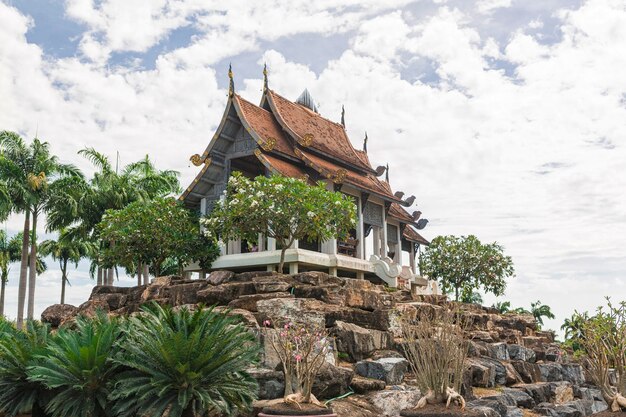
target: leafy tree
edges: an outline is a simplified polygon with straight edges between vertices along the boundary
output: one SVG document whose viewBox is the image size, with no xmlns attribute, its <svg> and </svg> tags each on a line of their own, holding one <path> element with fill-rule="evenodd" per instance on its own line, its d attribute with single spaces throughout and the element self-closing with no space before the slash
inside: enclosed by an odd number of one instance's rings
<svg viewBox="0 0 626 417">
<path fill-rule="evenodd" d="M 34 321 L 27 321 L 23 331 L 17 330 L 9 325 L 0 323 L 0 412 L 10 417 L 31 412 L 34 417 L 43 416 L 43 410 L 50 397 L 48 390 L 39 382 L 31 380 L 29 368 L 38 362 L 37 355 L 41 353 L 45 347 L 49 336 L 49 328 Z"/>
<path fill-rule="evenodd" d="M 229 180 L 225 198 L 217 202 L 211 215 L 202 222 L 206 227 L 207 236 L 212 237 L 216 235 L 223 239 L 243 239 L 249 242 L 257 242 L 259 233 L 276 239 L 277 246 L 282 249 L 278 269 L 282 271 L 286 251 L 297 239 L 326 240 L 333 238 L 345 238 L 356 222 L 356 208 L 350 198 L 340 193 L 327 190 L 325 182 L 320 182 L 314 186 L 310 186 L 303 180 L 278 176 L 265 177 L 261 176 L 251 180 L 236 171 Z"/>
<path fill-rule="evenodd" d="M 40 250 L 43 256 L 51 256 L 54 260 L 59 262 L 59 266 L 61 270 L 62 276 L 61 296 L 60 303 L 65 304 L 66 283 L 69 283 L 67 269 L 69 261 L 77 267 L 80 260 L 89 256 L 94 252 L 95 248 L 91 242 L 82 241 L 74 235 L 68 234 L 64 228 L 60 233 L 58 240 L 46 240 L 40 244 Z"/>
<path fill-rule="evenodd" d="M 511 311 L 511 302 L 509 301 L 505 301 L 503 302 L 498 302 L 492 305 L 492 308 L 494 308 L 499 311 L 500 314 L 505 314 Z"/>
<path fill-rule="evenodd" d="M 26 286 L 26 275 L 28 270 L 28 300 L 27 317 L 32 320 L 34 312 L 34 305 L 37 271 L 36 265 L 37 253 L 37 243 L 36 239 L 29 240 L 30 232 L 36 236 L 39 215 L 48 211 L 47 204 L 51 196 L 55 195 L 58 190 L 66 189 L 68 178 L 81 178 L 82 174 L 74 165 L 60 163 L 57 157 L 50 153 L 49 144 L 36 138 L 28 146 L 16 133 L 4 131 L 0 133 L 0 178 L 6 183 L 13 202 L 13 211 L 26 213 L 25 217 L 19 288 L 18 289 L 18 307 L 17 322 L 20 327 L 23 321 L 23 311 Z M 27 266 L 28 248 L 30 242 L 30 260 Z"/>
<path fill-rule="evenodd" d="M 479 292 L 473 291 L 468 293 L 463 293 L 460 301 L 464 303 L 475 304 L 482 304 L 483 300 L 482 296 Z"/>
<path fill-rule="evenodd" d="M 542 304 L 538 299 L 536 302 L 531 302 L 531 308 L 530 312 L 533 316 L 537 322 L 540 328 L 544 325 L 543 317 L 550 319 L 554 319 L 555 317 L 551 310 L 551 308 L 547 305 Z"/>
<path fill-rule="evenodd" d="M 119 210 L 136 201 L 147 201 L 179 192 L 178 172 L 168 170 L 157 170 L 148 156 L 123 168 L 120 173 L 105 155 L 92 148 L 85 148 L 78 153 L 89 160 L 97 171 L 89 181 L 84 181 L 66 189 L 57 194 L 47 219 L 52 230 L 67 228 L 69 234 L 77 235 L 81 240 L 90 240 L 98 244 L 97 251 L 93 255 L 91 273 L 98 276 L 98 285 L 112 283 L 114 264 L 105 264 L 103 253 L 110 244 L 100 239 L 98 226 L 107 210 Z M 139 266 L 135 264 L 133 271 Z"/>
<path fill-rule="evenodd" d="M 161 268 L 166 259 L 175 258 L 180 268 L 197 254 L 197 241 L 201 239 L 199 223 L 192 213 L 175 200 L 167 198 L 158 198 L 148 202 L 135 202 L 120 210 L 107 212 L 99 226 L 102 239 L 115 243 L 108 247 L 104 254 L 104 259 L 111 263 L 117 263 L 123 265 L 128 265 L 134 262 L 152 265 L 157 276 L 161 273 Z M 215 246 L 214 242 L 208 244 Z"/>
<path fill-rule="evenodd" d="M 257 382 L 245 371 L 258 360 L 259 347 L 254 336 L 241 324 L 238 318 L 209 309 L 199 309 L 193 312 L 185 308 L 175 311 L 170 307 L 162 307 L 155 304 L 144 308 L 144 313 L 131 318 L 124 343 L 120 345 L 121 352 L 115 356 L 115 363 L 128 370 L 119 374 L 112 398 L 115 402 L 114 412 L 121 416 L 138 416 L 161 417 L 167 409 L 169 417 L 201 417 L 219 415 L 232 416 L 249 409 L 257 394 Z"/>
<path fill-rule="evenodd" d="M 5 295 L 5 291 L 8 280 L 9 271 L 10 271 L 9 267 L 11 263 L 16 262 L 20 259 L 20 249 L 21 237 L 20 235 L 16 235 L 9 239 L 7 234 L 4 230 L 0 230 L 0 288 L 0 317 L 4 315 Z"/>
<path fill-rule="evenodd" d="M 503 247 L 497 243 L 485 244 L 481 243 L 479 239 L 472 235 L 459 237 L 451 235 L 435 237 L 420 259 L 420 271 L 424 274 L 439 281 L 445 293 L 453 291 L 457 302 L 462 296 L 466 297 L 476 289 L 480 288 L 497 296 L 503 294 L 506 287 L 506 278 L 514 276 L 514 267 L 511 257 L 503 255 Z"/>
<path fill-rule="evenodd" d="M 49 340 L 45 350 L 37 355 L 38 362 L 29 368 L 30 380 L 42 384 L 54 393 L 46 405 L 46 412 L 53 417 L 103 417 L 111 415 L 109 401 L 111 382 L 113 377 L 118 371 L 117 365 L 112 359 L 123 328 L 118 320 L 110 319 L 103 313 L 93 318 L 77 317 L 74 329 L 62 328 Z"/>
</svg>

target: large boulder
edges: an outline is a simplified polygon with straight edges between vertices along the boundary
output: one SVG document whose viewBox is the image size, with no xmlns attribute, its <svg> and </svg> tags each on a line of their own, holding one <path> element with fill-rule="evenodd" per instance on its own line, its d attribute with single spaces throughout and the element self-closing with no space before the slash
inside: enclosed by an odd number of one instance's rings
<svg viewBox="0 0 626 417">
<path fill-rule="evenodd" d="M 78 312 L 78 308 L 72 305 L 68 304 L 56 304 L 48 307 L 42 312 L 41 318 L 41 322 L 50 324 L 51 327 L 56 328 L 65 322 L 75 317 Z"/>
<path fill-rule="evenodd" d="M 536 358 L 536 355 L 534 351 L 518 344 L 508 344 L 507 347 L 510 359 L 513 360 L 517 360 L 529 362 L 535 362 Z"/>
<path fill-rule="evenodd" d="M 549 363 L 544 363 L 538 364 L 542 379 L 545 382 L 554 382 L 563 380 L 563 375 L 562 368 L 561 364 L 552 362 L 547 362 Z"/>
<path fill-rule="evenodd" d="M 491 366 L 491 364 L 486 364 L 480 361 L 480 358 L 467 358 L 466 364 L 471 380 L 471 385 L 476 387 L 480 387 L 487 388 L 495 386 L 495 367 Z"/>
<path fill-rule="evenodd" d="M 574 363 L 570 363 L 561 365 L 562 375 L 563 380 L 568 381 L 575 385 L 582 385 L 585 381 L 585 377 L 583 368 L 580 364 Z"/>
<path fill-rule="evenodd" d="M 337 351 L 347 353 L 352 361 L 358 361 L 369 357 L 375 351 L 390 348 L 392 343 L 392 336 L 387 332 L 376 330 L 367 329 L 357 325 L 336 320 L 335 325 L 330 331 L 330 335 L 334 336 L 337 346 Z"/>
<path fill-rule="evenodd" d="M 208 286 L 207 282 L 203 280 L 196 280 L 189 282 L 183 283 L 176 285 L 171 285 L 169 288 L 169 304 L 173 306 L 178 306 L 188 304 L 196 304 L 198 301 L 198 292 Z"/>
<path fill-rule="evenodd" d="M 376 379 L 368 378 L 357 375 L 352 378 L 351 386 L 357 394 L 364 394 L 370 391 L 377 391 L 385 389 L 386 385 L 386 381 Z"/>
<path fill-rule="evenodd" d="M 492 409 L 496 412 L 499 417 L 506 417 L 508 409 L 507 404 L 500 400 L 493 398 L 490 399 L 484 398 L 474 400 L 467 403 L 467 407 L 471 410 L 475 410 L 480 411 L 486 408 Z"/>
<path fill-rule="evenodd" d="M 497 360 L 502 361 L 506 361 L 510 360 L 509 352 L 507 348 L 507 344 L 503 342 L 499 342 L 497 343 L 493 343 L 489 345 L 490 357 Z"/>
<path fill-rule="evenodd" d="M 252 281 L 254 285 L 255 291 L 256 294 L 265 293 L 271 293 L 286 292 L 290 290 L 294 285 L 294 281 L 291 277 L 282 275 L 280 276 L 273 276 L 253 277 Z"/>
<path fill-rule="evenodd" d="M 256 379 L 259 385 L 259 400 L 269 400 L 283 397 L 285 387 L 284 380 L 284 376 L 282 372 L 264 368 L 253 368 L 248 370 L 248 373 L 255 379 Z"/>
<path fill-rule="evenodd" d="M 519 407 L 524 407 L 522 408 L 530 409 L 534 408 L 536 404 L 532 397 L 526 392 L 522 390 L 509 388 L 504 388 L 503 392 L 511 397 L 515 401 L 515 405 Z"/>
<path fill-rule="evenodd" d="M 552 397 L 550 383 L 537 383 L 533 384 L 520 384 L 513 388 L 523 391 L 532 397 L 536 404 L 546 403 L 550 401 Z"/>
<path fill-rule="evenodd" d="M 251 312 L 258 312 L 257 302 L 263 300 L 279 298 L 293 298 L 293 295 L 287 292 L 277 292 L 273 293 L 266 293 L 246 295 L 241 296 L 238 298 L 229 302 L 228 306 L 232 308 L 237 308 L 247 310 Z"/>
<path fill-rule="evenodd" d="M 331 403 L 333 411 L 339 416 L 354 417 L 381 417 L 381 410 L 377 408 L 363 397 L 354 395 L 342 399 L 336 400 Z"/>
<path fill-rule="evenodd" d="M 253 282 L 230 282 L 232 283 L 227 283 L 216 286 L 212 286 L 197 292 L 197 302 L 203 303 L 209 305 L 217 304 L 218 305 L 226 305 L 235 299 L 245 295 L 255 294 L 255 287 Z"/>
<path fill-rule="evenodd" d="M 554 398 L 554 402 L 557 404 L 563 404 L 568 403 L 574 400 L 574 392 L 571 384 L 567 382 L 557 383 L 551 384 L 551 392 Z"/>
<path fill-rule="evenodd" d="M 398 386 L 391 390 L 375 391 L 367 394 L 368 401 L 381 410 L 381 414 L 378 416 L 398 416 L 401 411 L 407 409 L 414 408 L 421 397 L 421 393 L 417 388 L 408 386 L 406 387 Z"/>
<path fill-rule="evenodd" d="M 355 372 L 359 375 L 369 378 L 383 380 L 388 384 L 392 385 L 401 383 L 405 373 L 408 369 L 409 364 L 407 360 L 402 358 L 383 358 L 374 361 L 372 360 L 366 360 L 358 362 L 355 367 Z"/>
<path fill-rule="evenodd" d="M 538 365 L 534 363 L 530 363 L 525 361 L 516 360 L 511 362 L 511 364 L 515 369 L 521 377 L 524 383 L 534 383 L 542 381 L 542 377 L 541 372 Z"/>
<path fill-rule="evenodd" d="M 212 271 L 207 278 L 207 282 L 212 285 L 219 285 L 228 282 L 234 277 L 235 273 L 231 271 L 221 270 Z"/>
<path fill-rule="evenodd" d="M 270 299 L 257 301 L 258 318 L 273 320 L 289 320 L 313 326 L 321 327 L 325 327 L 326 321 L 324 307 L 329 306 L 317 300 L 308 299 L 286 298 L 274 298 Z"/>
<path fill-rule="evenodd" d="M 351 369 L 335 366 L 326 362 L 320 367 L 312 389 L 313 394 L 318 398 L 334 398 L 343 395 L 350 391 L 350 385 L 355 372 Z"/>
</svg>

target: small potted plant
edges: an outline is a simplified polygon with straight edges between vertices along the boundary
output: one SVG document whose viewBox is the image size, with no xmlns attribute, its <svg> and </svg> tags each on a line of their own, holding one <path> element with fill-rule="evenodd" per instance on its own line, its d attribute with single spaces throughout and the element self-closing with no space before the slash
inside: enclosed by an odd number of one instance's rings
<svg viewBox="0 0 626 417">
<path fill-rule="evenodd" d="M 317 374 L 332 349 L 331 343 L 324 328 L 320 326 L 313 326 L 293 321 L 286 321 L 276 324 L 275 331 L 268 331 L 267 336 L 282 365 L 285 382 L 285 389 L 283 401 L 272 406 L 265 407 L 258 417 L 265 417 L 302 416 L 300 417 L 317 416 L 336 417 L 337 415 L 328 407 L 319 401 L 312 393 L 312 388 Z M 268 328 L 273 328 L 271 320 L 266 320 L 263 325 Z"/>
</svg>

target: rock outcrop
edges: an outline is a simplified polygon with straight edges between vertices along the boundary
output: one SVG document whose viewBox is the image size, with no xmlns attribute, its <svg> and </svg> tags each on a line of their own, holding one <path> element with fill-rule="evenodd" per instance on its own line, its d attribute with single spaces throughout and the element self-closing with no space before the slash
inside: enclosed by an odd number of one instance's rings
<svg viewBox="0 0 626 417">
<path fill-rule="evenodd" d="M 262 364 L 250 371 L 259 383 L 259 397 L 263 400 L 279 399 L 284 389 L 284 380 L 277 357 L 269 342 L 274 330 L 261 326 L 265 320 L 293 319 L 326 327 L 336 349 L 335 354 L 328 357 L 314 384 L 314 392 L 319 398 L 330 399 L 354 392 L 345 399 L 332 401 L 338 416 L 396 416 L 401 409 L 414 407 L 422 394 L 411 382 L 412 376 L 403 351 L 400 325 L 402 318 L 435 317 L 450 306 L 458 307 L 469 324 L 466 336 L 470 343 L 462 391 L 468 401 L 468 409 L 494 417 L 520 417 L 523 409 L 532 410 L 534 414 L 558 417 L 583 417 L 607 409 L 599 390 L 587 383 L 583 369 L 580 364 L 568 360 L 554 340 L 552 333 L 538 330 L 535 320 L 529 315 L 499 314 L 494 309 L 473 305 L 450 303 L 443 296 L 426 296 L 400 290 L 389 292 L 383 287 L 364 280 L 338 278 L 319 272 L 308 272 L 292 275 L 283 275 L 272 272 L 245 272 L 215 271 L 205 280 L 189 280 L 176 277 L 158 277 L 149 285 L 129 288 L 96 286 L 93 290 L 89 300 L 77 307 L 66 305 L 51 306 L 42 313 L 42 320 L 56 327 L 72 321 L 77 314 L 93 315 L 100 311 L 112 315 L 127 315 L 139 311 L 142 305 L 151 302 L 195 309 L 198 304 L 215 305 L 241 318 L 263 347 Z M 472 394 L 472 387 L 476 387 L 476 399 Z M 482 391 L 488 391 L 490 395 L 480 395 Z"/>
</svg>

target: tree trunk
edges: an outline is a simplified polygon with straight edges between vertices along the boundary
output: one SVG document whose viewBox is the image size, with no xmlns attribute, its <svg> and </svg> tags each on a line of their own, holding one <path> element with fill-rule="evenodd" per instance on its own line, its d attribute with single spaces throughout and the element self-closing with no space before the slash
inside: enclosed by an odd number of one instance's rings
<svg viewBox="0 0 626 417">
<path fill-rule="evenodd" d="M 35 296 L 37 273 L 36 265 L 37 257 L 37 225 L 38 215 L 37 210 L 34 210 L 32 214 L 32 232 L 31 247 L 29 271 L 28 294 L 28 313 L 27 318 L 31 321 L 34 317 L 34 312 Z"/>
<path fill-rule="evenodd" d="M 62 280 L 61 297 L 60 304 L 65 304 L 66 283 L 67 281 L 67 260 L 63 260 L 62 275 Z"/>
<path fill-rule="evenodd" d="M 21 259 L 20 273 L 18 293 L 18 305 L 17 320 L 16 324 L 18 329 L 22 329 L 24 318 L 24 307 L 26 294 L 28 267 L 28 256 L 30 233 L 30 211 L 26 211 L 23 233 L 23 237 Z"/>
<path fill-rule="evenodd" d="M 102 273 L 102 284 L 103 286 L 107 286 L 108 284 L 108 270 L 107 268 L 103 268 Z"/>
<path fill-rule="evenodd" d="M 114 281 L 114 277 L 115 273 L 114 268 L 109 268 L 107 274 L 107 285 L 109 286 L 113 286 Z"/>
<path fill-rule="evenodd" d="M 140 261 L 138 264 L 136 274 L 137 272 L 137 286 L 141 286 L 142 284 L 142 273 L 143 271 L 142 264 Z"/>
<path fill-rule="evenodd" d="M 203 280 L 207 279 L 206 278 L 206 271 L 203 269 L 202 269 L 199 274 L 199 278 Z"/>
<path fill-rule="evenodd" d="M 99 266 L 97 266 L 97 285 L 100 286 L 103 284 L 103 271 L 101 267 Z"/>
<path fill-rule="evenodd" d="M 8 277 L 6 276 L 2 276 L 1 280 L 0 295 L 0 318 L 4 316 L 5 295 L 6 284 L 7 282 Z"/>
<path fill-rule="evenodd" d="M 149 285 L 149 267 L 147 263 L 145 264 L 143 264 L 143 284 L 145 285 Z"/>
<path fill-rule="evenodd" d="M 455 287 L 455 301 L 459 302 L 459 287 Z"/>
<path fill-rule="evenodd" d="M 284 262 L 285 254 L 287 248 L 283 246 L 281 249 L 281 253 L 279 265 L 278 269 L 278 273 L 281 274 L 283 273 Z"/>
</svg>

